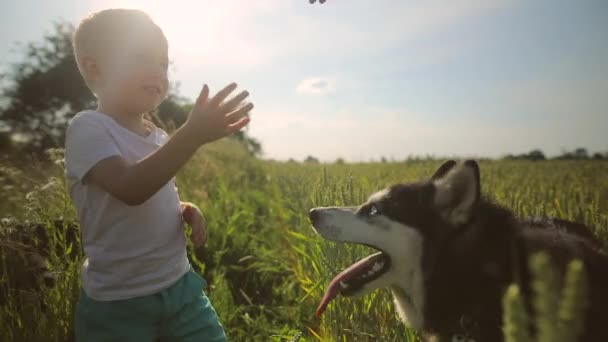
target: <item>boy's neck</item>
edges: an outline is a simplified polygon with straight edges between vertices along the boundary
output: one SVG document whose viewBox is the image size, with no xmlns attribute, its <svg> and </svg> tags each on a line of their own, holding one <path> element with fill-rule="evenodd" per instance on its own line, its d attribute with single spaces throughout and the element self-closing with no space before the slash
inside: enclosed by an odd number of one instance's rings
<svg viewBox="0 0 608 342">
<path fill-rule="evenodd" d="M 137 113 L 131 112 L 121 109 L 99 103 L 97 111 L 105 114 L 110 116 L 121 125 L 130 130 L 138 134 L 143 135 L 147 135 L 147 128 L 145 124 L 145 118 L 144 120 L 145 113 Z"/>
</svg>

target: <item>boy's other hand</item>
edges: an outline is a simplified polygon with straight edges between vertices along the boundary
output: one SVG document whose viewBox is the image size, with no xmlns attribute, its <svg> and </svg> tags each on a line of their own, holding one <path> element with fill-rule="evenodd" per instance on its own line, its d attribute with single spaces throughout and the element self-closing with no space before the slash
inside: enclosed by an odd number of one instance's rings
<svg viewBox="0 0 608 342">
<path fill-rule="evenodd" d="M 242 103 L 249 95 L 248 91 L 243 91 L 236 96 L 226 101 L 227 98 L 237 87 L 236 83 L 231 83 L 214 96 L 210 98 L 208 85 L 204 85 L 202 90 L 193 108 L 185 125 L 189 132 L 190 136 L 202 145 L 222 138 L 239 131 L 248 124 L 250 120 L 248 114 L 254 108 L 252 103 Z"/>
<path fill-rule="evenodd" d="M 207 231 L 206 222 L 204 217 L 201 211 L 192 203 L 183 202 L 181 203 L 182 211 L 182 215 L 184 222 L 191 226 L 192 232 L 191 236 L 191 240 L 196 249 L 201 246 L 206 242 L 207 238 Z"/>
</svg>

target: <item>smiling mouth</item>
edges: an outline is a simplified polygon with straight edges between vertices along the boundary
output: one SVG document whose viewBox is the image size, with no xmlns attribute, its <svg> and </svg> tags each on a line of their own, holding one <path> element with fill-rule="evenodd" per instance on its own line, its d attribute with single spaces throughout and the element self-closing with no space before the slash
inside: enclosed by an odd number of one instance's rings
<svg viewBox="0 0 608 342">
<path fill-rule="evenodd" d="M 389 270 L 391 261 L 389 255 L 382 251 L 380 251 L 362 259 L 345 269 L 332 279 L 316 312 L 317 317 L 321 317 L 330 302 L 339 295 L 350 296 L 354 295 L 361 290 L 364 285 L 378 278 Z M 375 246 L 367 246 L 377 249 Z"/>
</svg>

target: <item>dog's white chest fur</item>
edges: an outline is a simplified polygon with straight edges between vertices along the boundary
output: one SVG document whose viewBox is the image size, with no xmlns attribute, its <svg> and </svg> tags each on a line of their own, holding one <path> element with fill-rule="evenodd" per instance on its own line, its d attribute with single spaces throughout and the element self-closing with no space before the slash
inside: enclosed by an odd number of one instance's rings
<svg viewBox="0 0 608 342">
<path fill-rule="evenodd" d="M 405 226 L 399 225 L 398 229 L 402 230 L 406 241 L 400 241 L 404 244 L 401 253 L 397 253 L 392 265 L 393 269 L 389 272 L 389 276 L 392 278 L 391 291 L 393 295 L 396 309 L 399 316 L 404 323 L 410 327 L 416 329 L 421 329 L 424 324 L 424 295 L 425 297 L 423 274 L 421 266 L 422 258 L 422 236 L 415 230 Z"/>
</svg>

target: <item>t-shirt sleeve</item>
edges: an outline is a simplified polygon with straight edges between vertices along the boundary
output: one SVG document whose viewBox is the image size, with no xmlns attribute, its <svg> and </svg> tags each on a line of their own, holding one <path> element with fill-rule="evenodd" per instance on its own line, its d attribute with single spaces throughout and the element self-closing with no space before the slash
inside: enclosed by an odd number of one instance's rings
<svg viewBox="0 0 608 342">
<path fill-rule="evenodd" d="M 92 116 L 76 116 L 71 122 L 68 127 L 66 134 L 65 152 L 66 166 L 68 176 L 81 181 L 94 165 L 101 161 L 109 157 L 121 154 L 116 143 L 101 121 Z"/>
</svg>

